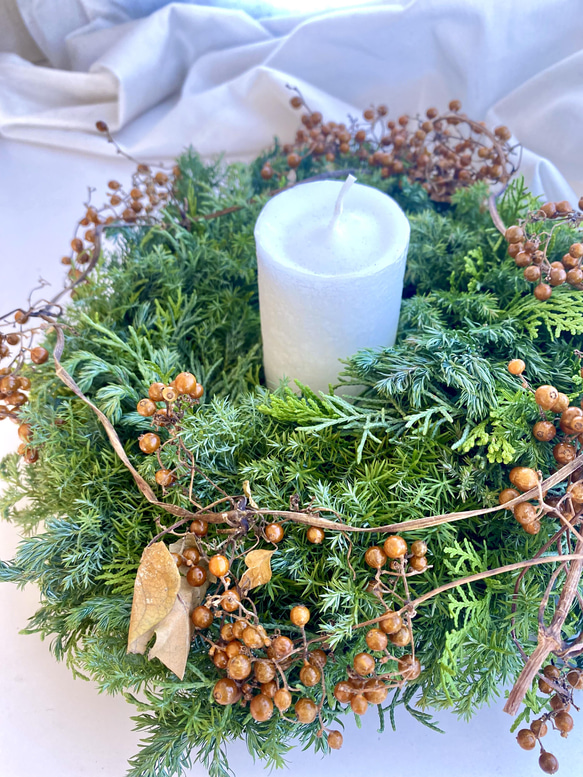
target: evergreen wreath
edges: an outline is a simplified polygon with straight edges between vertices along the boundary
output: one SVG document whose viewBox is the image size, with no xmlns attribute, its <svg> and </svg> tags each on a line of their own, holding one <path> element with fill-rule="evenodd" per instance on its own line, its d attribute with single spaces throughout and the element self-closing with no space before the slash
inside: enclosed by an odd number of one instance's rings
<svg viewBox="0 0 583 777">
<path fill-rule="evenodd" d="M 113 180 L 103 209 L 88 203 L 68 257 L 68 284 L 53 300 L 35 300 L 2 318 L 0 415 L 18 422 L 23 446 L 1 463 L 3 514 L 26 532 L 14 560 L 0 564 L 0 580 L 38 584 L 43 599 L 27 630 L 49 638 L 56 658 L 137 706 L 144 745 L 129 765 L 131 777 L 178 776 L 195 753 L 214 777 L 228 775 L 227 742 L 245 736 L 251 754 L 280 767 L 293 737 L 317 751 L 340 748 L 344 703 L 359 717 L 372 704 L 394 729 L 398 707 L 435 729 L 429 710 L 452 709 L 464 718 L 498 696 L 501 682 L 515 683 L 504 708 L 513 715 L 521 748 L 540 748 L 539 766 L 552 775 L 559 765 L 541 742 L 549 727 L 569 734 L 574 690 L 583 687 L 582 537 L 583 385 L 580 363 L 583 333 L 581 213 L 566 203 L 540 203 L 514 174 L 516 152 L 505 126 L 492 132 L 462 114 L 456 100 L 446 113 L 386 121 L 387 107 L 366 109 L 363 122 L 327 123 L 296 93 L 291 105 L 306 108 L 294 145 L 276 145 L 251 164 L 204 163 L 192 152 L 183 153 L 172 172 L 139 163 L 128 191 Z M 349 172 L 396 198 L 411 220 L 411 240 L 397 345 L 348 354 L 338 393 L 263 387 L 253 226 L 263 203 L 286 185 Z M 358 398 L 342 396 L 342 384 L 366 387 Z M 506 189 L 496 202 L 488 187 L 497 182 Z M 64 310 L 59 303 L 66 291 L 73 297 Z M 44 346 L 32 341 L 44 329 Z M 104 234 L 114 243 L 102 252 Z M 115 144 L 104 123 L 97 126 Z"/>
</svg>

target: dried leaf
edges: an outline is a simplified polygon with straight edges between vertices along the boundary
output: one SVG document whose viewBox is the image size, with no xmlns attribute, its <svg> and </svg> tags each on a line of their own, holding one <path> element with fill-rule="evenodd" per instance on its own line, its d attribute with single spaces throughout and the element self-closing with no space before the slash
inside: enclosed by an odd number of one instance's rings
<svg viewBox="0 0 583 777">
<path fill-rule="evenodd" d="M 255 509 L 259 509 L 258 505 L 253 498 L 251 492 L 250 483 L 248 479 L 243 482 L 243 492 L 248 501 L 250 506 Z"/>
<path fill-rule="evenodd" d="M 248 568 L 242 576 L 239 585 L 242 590 L 247 591 L 269 582 L 272 576 L 272 572 L 270 564 L 271 557 L 275 551 L 271 550 L 252 550 L 244 558 L 245 563 Z"/>
<path fill-rule="evenodd" d="M 191 587 L 184 576 L 180 576 L 180 588 L 174 602 L 174 606 L 168 614 L 156 627 L 156 641 L 148 655 L 149 661 L 156 657 L 182 681 L 183 678 L 192 638 L 193 625 L 190 616 L 195 607 L 202 603 L 209 585 L 208 581 L 201 587 Z"/>
<path fill-rule="evenodd" d="M 175 563 L 166 545 L 162 541 L 144 549 L 137 573 L 135 584 L 128 638 L 128 653 L 144 653 L 148 642 L 157 626 L 173 608 L 180 585 L 181 578 Z"/>
</svg>

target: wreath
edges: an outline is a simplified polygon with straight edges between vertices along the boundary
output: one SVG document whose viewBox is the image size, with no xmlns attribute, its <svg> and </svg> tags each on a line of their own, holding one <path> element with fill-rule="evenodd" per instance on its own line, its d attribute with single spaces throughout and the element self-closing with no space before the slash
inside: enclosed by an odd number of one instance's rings
<svg viewBox="0 0 583 777">
<path fill-rule="evenodd" d="M 582 515 L 583 511 L 583 381 L 580 362 L 583 331 L 581 212 L 566 202 L 540 203 L 515 175 L 520 155 L 507 128 L 490 129 L 468 118 L 454 100 L 447 111 L 390 120 L 383 104 L 344 124 L 326 122 L 295 92 L 291 105 L 304 111 L 294 144 L 274 146 L 251 164 L 204 163 L 190 150 L 169 170 L 138 163 L 129 187 L 111 180 L 106 204 L 87 203 L 67 257 L 67 284 L 52 300 L 35 298 L 2 318 L 0 416 L 18 422 L 22 446 L 2 461 L 2 511 L 27 532 L 14 559 L 0 565 L 0 580 L 38 584 L 43 599 L 27 630 L 51 637 L 54 656 L 136 706 L 145 744 L 130 763 L 129 776 L 179 775 L 194 751 L 214 777 L 228 775 L 227 742 L 245 736 L 251 754 L 279 766 L 292 738 L 320 752 L 342 746 L 342 717 L 350 710 L 358 717 L 372 706 L 394 727 L 399 706 L 426 726 L 435 727 L 430 711 L 449 708 L 465 716 L 497 697 L 502 681 L 514 682 L 505 704 L 522 749 L 538 749 L 542 772 L 553 774 L 559 763 L 546 746 L 549 728 L 567 736 L 574 723 L 569 708 L 583 683 Z M 306 386 L 268 391 L 263 384 L 253 226 L 268 197 L 301 181 L 342 176 L 349 172 L 396 198 L 411 220 L 411 239 L 397 345 L 348 354 L 336 393 L 316 393 Z M 349 383 L 365 387 L 358 398 L 342 394 Z M 96 126 L 115 145 L 106 124 Z"/>
</svg>

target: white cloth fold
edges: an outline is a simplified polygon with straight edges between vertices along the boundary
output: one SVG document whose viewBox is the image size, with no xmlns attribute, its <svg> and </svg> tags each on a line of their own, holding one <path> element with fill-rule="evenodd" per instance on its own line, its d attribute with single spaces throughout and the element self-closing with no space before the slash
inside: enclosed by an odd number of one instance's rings
<svg viewBox="0 0 583 777">
<path fill-rule="evenodd" d="M 254 155 L 277 136 L 285 142 L 293 137 L 299 119 L 289 106 L 288 82 L 300 87 L 313 108 L 338 121 L 374 103 L 388 102 L 392 116 L 446 105 L 453 96 L 459 98 L 470 117 L 508 124 L 525 149 L 523 171 L 537 192 L 577 201 L 569 183 L 579 189 L 583 183 L 583 155 L 578 146 L 578 128 L 583 117 L 583 15 L 577 0 L 489 0 L 414 0 L 406 5 L 388 3 L 316 15 L 256 20 L 242 11 L 199 6 L 184 2 L 160 6 L 161 0 L 48 0 L 20 0 L 20 11 L 31 33 L 53 67 L 34 66 L 15 54 L 0 54 L 0 134 L 6 138 L 106 155 L 114 151 L 95 130 L 95 121 L 105 119 L 129 152 L 145 158 L 172 158 L 189 144 L 206 156 L 226 152 L 227 157 L 244 158 Z"/>
</svg>

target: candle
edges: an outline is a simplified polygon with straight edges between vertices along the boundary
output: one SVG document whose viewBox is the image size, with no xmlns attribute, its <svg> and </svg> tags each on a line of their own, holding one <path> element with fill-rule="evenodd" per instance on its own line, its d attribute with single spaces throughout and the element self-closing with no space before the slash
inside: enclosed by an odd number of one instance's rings
<svg viewBox="0 0 583 777">
<path fill-rule="evenodd" d="M 354 183 L 355 178 L 350 175 L 345 182 L 320 181 L 297 185 L 273 197 L 262 209 L 255 226 L 261 323 L 266 378 L 269 389 L 276 388 L 283 377 L 296 380 L 315 390 L 327 391 L 330 383 L 336 383 L 343 366 L 339 361 L 366 347 L 390 346 L 394 343 L 398 322 L 410 228 L 407 218 L 394 200 L 377 189 Z"/>
</svg>

